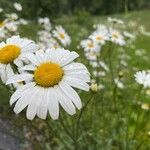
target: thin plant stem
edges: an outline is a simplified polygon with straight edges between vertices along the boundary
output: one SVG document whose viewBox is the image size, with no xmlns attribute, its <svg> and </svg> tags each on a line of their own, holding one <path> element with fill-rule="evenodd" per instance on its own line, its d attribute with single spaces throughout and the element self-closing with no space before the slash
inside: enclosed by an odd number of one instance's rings
<svg viewBox="0 0 150 150">
<path fill-rule="evenodd" d="M 127 125 L 126 136 L 126 149 L 128 149 L 128 131 L 129 127 L 128 123 L 129 125 L 129 120 L 131 116 L 132 112 L 131 110 L 128 118 L 128 119 L 127 123 L 128 121 Z M 142 89 L 143 91 L 143 86 L 140 86 L 136 96 L 135 95 L 135 99 L 136 103 L 139 99 L 141 95 Z M 135 137 L 135 134 L 137 133 L 135 133 L 137 129 L 136 129 L 138 125 L 137 126 L 138 122 L 137 120 L 136 125 L 136 127 L 133 134 L 133 138 L 132 139 L 136 138 Z M 139 116 L 139 112 L 137 118 L 138 121 Z"/>
<path fill-rule="evenodd" d="M 126 17 L 128 13 L 128 0 L 124 0 L 124 10 Z"/>
<path fill-rule="evenodd" d="M 63 140 L 60 136 L 58 136 L 60 135 L 55 132 L 54 131 L 51 125 L 51 124 L 48 119 L 45 121 L 47 126 L 48 126 L 48 130 L 49 130 L 49 128 L 53 135 L 54 135 L 62 141 L 62 143 L 67 147 L 65 148 L 69 150 L 69 148 Z M 51 141 L 51 139 L 48 139 L 48 141 Z M 50 136 L 49 135 L 49 137 L 50 137 Z"/>
<path fill-rule="evenodd" d="M 112 51 L 112 43 L 110 41 L 109 43 L 108 56 L 109 65 L 111 76 L 111 80 L 112 86 L 114 83 L 114 77 L 112 63 L 111 59 Z"/>
<path fill-rule="evenodd" d="M 74 141 L 74 138 L 73 137 L 66 126 L 65 125 L 62 118 L 61 119 L 61 115 L 59 121 L 60 124 L 63 128 L 66 134 Z"/>
<path fill-rule="evenodd" d="M 117 89 L 118 89 L 116 84 L 115 84 L 113 92 L 113 99 L 114 105 L 114 109 L 117 110 L 117 101 L 116 103 L 117 95 Z"/>
<path fill-rule="evenodd" d="M 80 121 L 85 110 L 90 102 L 94 97 L 95 92 L 94 94 L 93 92 L 91 96 L 89 99 L 85 104 L 81 110 L 79 116 L 77 120 L 76 131 L 76 141 L 78 138 L 79 131 L 80 125 Z"/>
</svg>

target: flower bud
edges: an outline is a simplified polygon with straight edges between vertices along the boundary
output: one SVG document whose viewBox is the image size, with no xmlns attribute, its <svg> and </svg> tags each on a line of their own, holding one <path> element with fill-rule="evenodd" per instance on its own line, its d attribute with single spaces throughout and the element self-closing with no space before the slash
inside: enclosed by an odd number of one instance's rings
<svg viewBox="0 0 150 150">
<path fill-rule="evenodd" d="M 97 92 L 98 91 L 98 87 L 96 83 L 92 83 L 90 87 L 90 88 L 93 92 Z"/>
</svg>

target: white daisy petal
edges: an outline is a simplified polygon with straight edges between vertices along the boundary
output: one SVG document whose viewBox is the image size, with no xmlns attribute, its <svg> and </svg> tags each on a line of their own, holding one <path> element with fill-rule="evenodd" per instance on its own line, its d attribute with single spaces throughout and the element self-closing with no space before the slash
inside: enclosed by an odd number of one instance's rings
<svg viewBox="0 0 150 150">
<path fill-rule="evenodd" d="M 30 98 L 30 102 L 27 109 L 26 115 L 29 120 L 33 120 L 37 112 L 37 98 L 38 94 L 37 94 L 39 91 L 39 89 L 35 87 L 33 93 L 32 91 L 32 96 Z"/>
<path fill-rule="evenodd" d="M 20 69 L 20 70 L 33 71 L 34 71 L 36 67 L 34 65 L 30 64 L 25 66 L 21 68 Z"/>
<path fill-rule="evenodd" d="M 59 98 L 59 102 L 63 108 L 68 114 L 73 115 L 76 113 L 75 107 L 74 106 L 72 102 L 63 92 L 60 87 L 57 87 L 56 92 L 58 94 Z"/>
<path fill-rule="evenodd" d="M 75 104 L 78 109 L 81 109 L 82 105 L 80 98 L 74 89 L 72 88 L 66 83 L 62 81 L 62 83 L 61 81 L 59 85 L 61 89 L 63 91 L 67 97 L 71 99 L 74 104 Z"/>
<path fill-rule="evenodd" d="M 24 85 L 18 89 L 14 92 L 10 99 L 10 105 L 11 105 L 15 102 L 23 95 L 26 90 L 30 90 L 29 91 L 35 86 L 35 83 L 33 82 L 29 83 L 26 83 L 28 84 Z"/>
<path fill-rule="evenodd" d="M 70 85 L 71 86 L 76 88 L 81 89 L 85 91 L 89 91 L 89 85 L 85 82 L 79 79 L 77 79 L 65 76 L 64 79 L 64 81 Z"/>
<path fill-rule="evenodd" d="M 23 56 L 25 57 L 35 65 L 37 65 L 37 67 L 40 63 L 37 59 L 34 54 L 30 53 L 28 53 Z"/>
<path fill-rule="evenodd" d="M 29 80 L 33 78 L 33 75 L 31 74 L 21 74 L 19 75 L 14 75 L 14 76 L 9 78 L 6 83 L 7 85 L 11 83 L 20 82 L 27 80 Z"/>
<path fill-rule="evenodd" d="M 54 121 L 55 120 L 58 119 L 59 115 L 59 110 L 58 95 L 54 92 L 56 91 L 52 88 L 51 87 L 48 91 L 47 95 L 48 107 L 48 108 L 50 115 Z"/>
<path fill-rule="evenodd" d="M 37 111 L 37 116 L 42 119 L 46 119 L 47 113 L 47 109 L 48 111 L 47 106 L 47 101 L 48 103 L 47 98 L 47 89 L 41 88 L 40 90 L 42 99 Z"/>
</svg>

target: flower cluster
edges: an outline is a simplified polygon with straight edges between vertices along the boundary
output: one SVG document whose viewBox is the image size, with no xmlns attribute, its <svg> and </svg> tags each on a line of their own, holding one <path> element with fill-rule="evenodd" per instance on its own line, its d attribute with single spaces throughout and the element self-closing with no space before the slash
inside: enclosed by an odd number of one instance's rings
<svg viewBox="0 0 150 150">
<path fill-rule="evenodd" d="M 80 56 L 76 52 L 67 50 L 61 48 L 53 49 L 52 48 L 44 50 L 39 48 L 36 43 L 31 40 L 27 39 L 20 38 L 19 36 L 13 36 L 7 39 L 6 42 L 0 43 L 0 75 L 3 82 L 8 85 L 8 84 L 15 87 L 16 84 L 20 84 L 12 95 L 10 100 L 10 104 L 16 103 L 13 111 L 17 114 L 27 107 L 27 112 L 26 114 L 28 119 L 32 120 L 36 115 L 41 118 L 45 119 L 49 111 L 51 117 L 54 119 L 58 119 L 59 115 L 59 105 L 61 105 L 68 114 L 73 115 L 76 111 L 75 107 L 77 107 L 79 110 L 82 106 L 80 98 L 77 93 L 72 87 L 73 87 L 87 91 L 89 90 L 89 85 L 86 83 L 90 82 L 90 75 L 87 69 L 83 64 L 74 62 L 75 59 Z"/>
<path fill-rule="evenodd" d="M 39 24 L 42 28 L 42 30 L 38 31 L 38 35 L 39 39 L 38 38 L 38 43 L 40 46 L 40 47 L 44 49 L 51 48 L 57 49 L 58 48 L 69 46 L 71 42 L 70 36 L 67 34 L 63 27 L 59 25 L 60 26 L 55 26 L 53 30 L 52 27 L 52 26 L 50 22 L 49 18 L 45 17 L 46 18 L 39 18 L 38 21 Z"/>
</svg>

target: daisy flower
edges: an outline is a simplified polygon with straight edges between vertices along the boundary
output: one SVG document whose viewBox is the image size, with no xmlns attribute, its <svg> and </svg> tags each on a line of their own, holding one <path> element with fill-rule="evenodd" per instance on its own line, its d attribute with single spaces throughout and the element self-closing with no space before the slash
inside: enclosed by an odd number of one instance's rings
<svg viewBox="0 0 150 150">
<path fill-rule="evenodd" d="M 22 7 L 20 3 L 15 2 L 14 4 L 14 8 L 18 11 L 22 11 Z"/>
<path fill-rule="evenodd" d="M 71 40 L 69 36 L 66 32 L 62 27 L 63 26 L 58 26 L 54 27 L 56 28 L 53 32 L 53 36 L 55 37 L 59 40 L 60 40 L 61 43 L 65 46 L 69 45 L 71 42 Z"/>
<path fill-rule="evenodd" d="M 27 107 L 26 115 L 28 119 L 33 120 L 36 114 L 39 118 L 46 119 L 48 111 L 53 120 L 58 119 L 59 115 L 59 103 L 67 113 L 71 115 L 76 113 L 75 105 L 79 110 L 81 107 L 81 101 L 77 93 L 72 87 L 84 90 L 89 92 L 89 85 L 86 83 L 90 81 L 90 76 L 88 71 L 84 65 L 80 63 L 73 62 L 79 55 L 75 52 L 71 52 L 67 50 L 61 49 L 49 49 L 44 52 L 39 50 L 36 54 L 27 54 L 27 57 L 30 61 L 32 63 L 22 68 L 24 70 L 28 73 L 23 73 L 19 75 L 16 75 L 10 78 L 7 82 L 7 84 L 25 81 L 27 80 L 31 82 L 29 82 L 18 89 L 16 91 L 12 96 L 10 100 L 11 105 L 16 102 L 14 109 L 14 112 L 18 114 L 26 107 Z"/>
<path fill-rule="evenodd" d="M 5 42 L 1 42 L 0 45 L 0 76 L 3 82 L 5 83 L 8 77 L 13 74 L 13 71 L 11 65 L 13 63 L 17 66 L 21 66 L 22 64 L 21 58 L 22 59 L 23 59 L 23 55 L 27 53 L 36 51 L 38 47 L 37 46 L 33 41 L 27 39 L 23 39 L 18 36 L 12 36 L 12 37 L 7 39 L 6 44 Z"/>
<path fill-rule="evenodd" d="M 89 36 L 89 38 L 96 42 L 101 44 L 104 45 L 106 40 L 108 40 L 108 32 L 105 30 L 100 30 L 102 31 L 99 30 L 94 32 L 93 33 L 93 34 Z"/>
<path fill-rule="evenodd" d="M 99 44 L 89 39 L 88 39 L 81 41 L 81 43 L 80 44 L 83 49 L 84 47 L 85 52 L 96 51 L 94 52 L 99 52 L 100 50 L 100 46 L 98 45 Z"/>
<path fill-rule="evenodd" d="M 0 8 L 0 13 L 4 11 L 2 10 L 4 9 Z"/>
<path fill-rule="evenodd" d="M 126 31 L 123 32 L 123 33 L 125 37 L 132 39 L 135 39 L 135 35 L 132 34 Z"/>
<path fill-rule="evenodd" d="M 137 82 L 138 83 L 144 86 L 145 88 L 150 87 L 150 74 L 148 72 L 144 71 L 138 71 L 140 72 L 136 72 L 135 76 L 134 74 L 135 79 Z"/>
<path fill-rule="evenodd" d="M 111 28 L 109 30 L 110 37 L 110 41 L 111 41 L 122 46 L 125 45 L 124 37 L 121 35 L 121 33 L 116 30 L 115 30 Z"/>
</svg>

